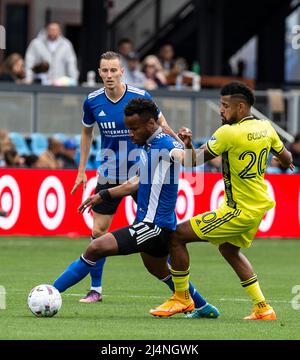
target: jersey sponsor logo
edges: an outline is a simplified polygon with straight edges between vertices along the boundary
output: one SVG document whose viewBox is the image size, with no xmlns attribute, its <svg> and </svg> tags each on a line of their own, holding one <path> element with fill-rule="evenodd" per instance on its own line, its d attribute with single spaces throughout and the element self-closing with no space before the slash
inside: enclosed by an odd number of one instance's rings
<svg viewBox="0 0 300 360">
<path fill-rule="evenodd" d="M 106 116 L 106 114 L 102 109 L 98 115 L 100 117 Z"/>
</svg>

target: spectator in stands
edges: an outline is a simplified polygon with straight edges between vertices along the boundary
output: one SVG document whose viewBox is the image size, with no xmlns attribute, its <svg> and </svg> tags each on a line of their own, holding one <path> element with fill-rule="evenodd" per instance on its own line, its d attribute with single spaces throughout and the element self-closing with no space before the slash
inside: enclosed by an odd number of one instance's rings
<svg viewBox="0 0 300 360">
<path fill-rule="evenodd" d="M 127 56 L 127 65 L 128 67 L 126 71 L 124 71 L 123 80 L 124 83 L 143 88 L 145 86 L 146 76 L 140 69 L 139 55 L 135 52 L 130 52 Z"/>
<path fill-rule="evenodd" d="M 62 36 L 60 24 L 53 22 L 48 24 L 45 30 L 40 32 L 38 36 L 31 41 L 25 55 L 26 81 L 31 84 L 34 80 L 34 70 L 38 67 L 46 69 L 47 62 L 49 65 L 49 69 L 42 78 L 41 83 L 47 85 L 76 85 L 78 80 L 78 76 L 77 61 L 73 46 L 69 40 Z"/>
<path fill-rule="evenodd" d="M 57 139 L 50 137 L 48 140 L 48 149 L 40 155 L 39 159 L 44 165 L 44 167 L 52 169 L 58 169 L 63 168 L 63 162 L 59 157 L 63 152 L 63 143 Z"/>
<path fill-rule="evenodd" d="M 159 50 L 159 54 L 158 56 L 160 61 L 163 68 L 164 73 L 167 78 L 174 66 L 175 62 L 175 53 L 173 45 L 169 43 L 165 43 L 167 44 L 162 45 Z"/>
<path fill-rule="evenodd" d="M 0 129 L 0 167 L 2 167 L 6 165 L 5 163 L 4 154 L 7 150 L 13 149 L 15 148 L 13 143 L 12 142 L 9 137 L 8 131 L 4 129 Z"/>
<path fill-rule="evenodd" d="M 4 152 L 4 156 L 5 166 L 8 167 L 22 167 L 24 164 L 24 158 L 18 154 L 17 150 L 14 148 L 10 148 L 12 149 L 9 149 Z"/>
<path fill-rule="evenodd" d="M 48 168 L 48 162 L 46 162 L 38 156 L 35 154 L 30 154 L 32 155 L 28 155 L 24 156 L 24 166 L 30 168 Z"/>
<path fill-rule="evenodd" d="M 134 51 L 134 48 L 132 40 L 128 38 L 121 38 L 118 42 L 118 53 L 119 53 L 121 57 L 121 61 L 126 73 L 128 70 L 128 62 L 127 58 L 129 54 L 130 53 Z"/>
<path fill-rule="evenodd" d="M 75 140 L 72 138 L 65 140 L 63 144 L 63 152 L 57 155 L 57 159 L 61 160 L 63 163 L 63 168 L 68 169 L 77 169 L 78 165 L 75 160 L 77 147 Z"/>
<path fill-rule="evenodd" d="M 144 60 L 142 64 L 142 70 L 144 73 L 146 77 L 145 86 L 146 89 L 150 90 L 154 90 L 161 87 L 165 87 L 167 84 L 167 80 L 164 74 L 162 66 L 157 56 L 153 55 L 148 55 Z"/>
<path fill-rule="evenodd" d="M 20 83 L 24 82 L 25 74 L 24 65 L 24 61 L 21 55 L 17 53 L 13 53 L 7 57 L 1 65 L 0 68 L 0 81 L 11 82 Z"/>
<path fill-rule="evenodd" d="M 300 168 L 300 132 L 297 134 L 296 135 L 294 141 L 290 146 L 290 148 L 289 150 L 291 151 L 294 161 L 294 165 L 298 168 Z"/>
</svg>

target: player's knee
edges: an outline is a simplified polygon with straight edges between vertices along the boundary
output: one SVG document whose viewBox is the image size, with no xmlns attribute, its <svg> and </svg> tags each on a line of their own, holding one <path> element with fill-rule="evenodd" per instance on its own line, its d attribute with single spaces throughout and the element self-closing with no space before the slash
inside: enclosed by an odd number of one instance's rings
<svg viewBox="0 0 300 360">
<path fill-rule="evenodd" d="M 220 245 L 219 246 L 219 251 L 224 258 L 226 259 L 234 257 L 238 255 L 239 251 L 239 249 L 232 246 L 230 246 L 230 244 L 225 243 Z"/>
<path fill-rule="evenodd" d="M 94 227 L 92 231 L 92 236 L 94 239 L 99 237 L 105 234 L 106 234 L 108 229 L 106 228 L 104 228 L 100 226 L 96 227 L 94 225 Z"/>
<path fill-rule="evenodd" d="M 169 249 L 170 254 L 176 253 L 176 251 L 180 251 L 183 245 L 183 242 L 179 239 L 181 238 L 176 237 L 172 237 L 168 243 Z"/>
</svg>

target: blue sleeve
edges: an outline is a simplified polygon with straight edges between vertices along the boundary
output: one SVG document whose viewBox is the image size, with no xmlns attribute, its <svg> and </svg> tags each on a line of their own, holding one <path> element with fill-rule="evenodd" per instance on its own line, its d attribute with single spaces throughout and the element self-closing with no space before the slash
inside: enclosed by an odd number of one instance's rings
<svg viewBox="0 0 300 360">
<path fill-rule="evenodd" d="M 166 140 L 164 144 L 165 148 L 169 151 L 170 154 L 174 149 L 183 150 L 184 150 L 184 148 L 182 144 L 177 141 L 177 140 L 170 136 L 168 136 L 167 142 Z"/>
<path fill-rule="evenodd" d="M 83 115 L 82 122 L 84 126 L 90 127 L 94 125 L 95 121 L 95 120 L 92 113 L 90 109 L 90 105 L 88 99 L 89 98 L 86 98 L 83 105 Z"/>
<path fill-rule="evenodd" d="M 145 92 L 145 96 L 148 100 L 152 100 L 155 104 L 157 108 L 158 112 L 158 116 L 160 116 L 162 114 L 161 111 L 154 100 L 153 99 L 151 95 L 146 90 Z"/>
</svg>

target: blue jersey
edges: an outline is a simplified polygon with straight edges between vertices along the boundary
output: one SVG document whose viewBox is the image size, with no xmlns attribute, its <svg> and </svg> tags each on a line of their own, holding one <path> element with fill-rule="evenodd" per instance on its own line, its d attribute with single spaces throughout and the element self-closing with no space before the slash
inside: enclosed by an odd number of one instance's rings
<svg viewBox="0 0 300 360">
<path fill-rule="evenodd" d="M 105 88 L 102 88 L 88 95 L 84 102 L 83 111 L 84 112 L 82 122 L 84 126 L 91 127 L 97 122 L 101 136 L 101 150 L 97 157 L 100 162 L 98 173 L 101 177 L 105 177 L 110 182 L 121 182 L 128 179 L 128 172 L 135 163 L 136 159 L 132 158 L 128 162 L 128 155 L 132 149 L 137 148 L 137 145 L 133 144 L 129 137 L 129 132 L 124 123 L 124 108 L 132 98 L 144 98 L 152 100 L 151 94 L 143 90 L 126 84 L 126 89 L 122 97 L 118 101 L 114 102 L 106 96 Z"/>
<path fill-rule="evenodd" d="M 175 231 L 177 221 L 175 211 L 176 202 L 177 198 L 180 163 L 172 161 L 172 152 L 175 148 L 184 150 L 182 145 L 169 135 L 164 133 L 160 127 L 147 141 L 140 154 L 139 171 L 139 179 L 138 197 L 136 219 L 138 221 L 150 222 L 160 227 Z"/>
</svg>

